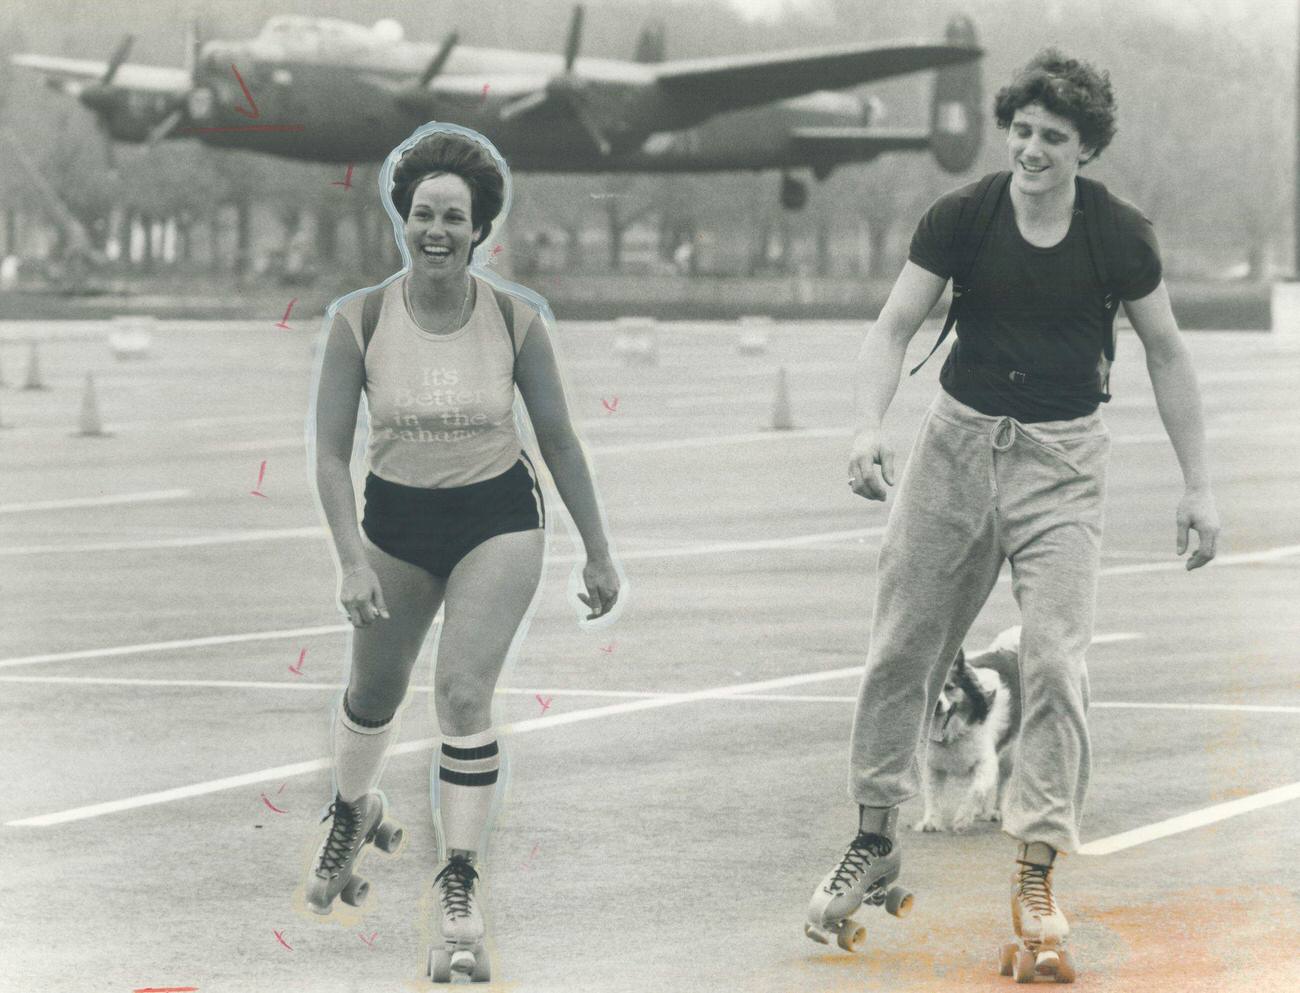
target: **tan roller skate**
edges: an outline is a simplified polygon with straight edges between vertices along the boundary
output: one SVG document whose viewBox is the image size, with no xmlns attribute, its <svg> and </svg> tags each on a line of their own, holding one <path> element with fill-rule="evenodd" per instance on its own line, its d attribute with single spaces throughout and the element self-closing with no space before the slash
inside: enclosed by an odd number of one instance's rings
<svg viewBox="0 0 1300 993">
<path fill-rule="evenodd" d="M 1070 953 L 1065 947 L 1069 932 L 1068 922 L 1055 901 L 1050 887 L 1055 850 L 1043 843 L 1032 843 L 1021 847 L 1011 885 L 1011 905 L 1013 925 L 1018 940 L 1002 944 L 999 955 L 1000 974 L 1014 977 L 1017 983 L 1030 983 L 1040 976 L 1062 983 L 1073 983 L 1076 973 Z"/>
<path fill-rule="evenodd" d="M 429 949 L 428 976 L 434 983 L 449 983 L 458 974 L 469 978 L 474 982 L 487 982 L 491 979 L 490 960 L 483 943 L 485 929 L 475 890 L 478 874 L 470 859 L 460 854 L 453 854 L 436 876 L 434 882 L 435 897 L 441 913 L 439 927 L 442 943 Z"/>
<path fill-rule="evenodd" d="M 396 853 L 403 839 L 403 829 L 385 818 L 385 800 L 380 793 L 369 793 L 352 803 L 345 802 L 337 794 L 322 820 L 332 822 L 314 862 L 306 887 L 306 902 L 312 911 L 321 915 L 329 914 L 334 898 L 339 897 L 349 906 L 361 906 L 368 892 L 369 883 L 354 871 L 363 847 L 372 844 L 386 853 Z"/>
<path fill-rule="evenodd" d="M 880 823 L 881 833 L 860 831 L 840 861 L 822 880 L 811 899 L 804 928 L 807 938 L 829 945 L 832 935 L 841 949 L 852 952 L 858 950 L 865 939 L 866 928 L 851 916 L 861 905 L 884 906 L 889 914 L 901 918 L 911 912 L 913 895 L 895 883 L 901 868 L 901 854 L 892 840 L 897 817 L 896 810 L 890 810 Z"/>
</svg>

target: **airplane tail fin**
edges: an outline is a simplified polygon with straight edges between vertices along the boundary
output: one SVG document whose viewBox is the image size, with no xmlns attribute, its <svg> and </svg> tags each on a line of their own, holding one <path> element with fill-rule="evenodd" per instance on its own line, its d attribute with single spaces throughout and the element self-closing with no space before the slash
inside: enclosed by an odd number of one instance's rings
<svg viewBox="0 0 1300 993">
<path fill-rule="evenodd" d="M 666 57 L 666 24 L 661 20 L 653 20 L 646 24 L 639 35 L 634 54 L 634 62 L 647 64 L 663 62 Z"/>
<path fill-rule="evenodd" d="M 964 172 L 972 165 L 980 149 L 984 127 L 983 108 L 983 85 L 980 61 L 976 60 L 938 70 L 935 77 L 931 109 L 931 127 L 930 146 L 935 159 L 944 170 L 954 173 Z M 975 47 L 977 42 L 974 26 L 969 17 L 959 14 L 953 16 L 946 28 L 946 42 Z"/>
</svg>

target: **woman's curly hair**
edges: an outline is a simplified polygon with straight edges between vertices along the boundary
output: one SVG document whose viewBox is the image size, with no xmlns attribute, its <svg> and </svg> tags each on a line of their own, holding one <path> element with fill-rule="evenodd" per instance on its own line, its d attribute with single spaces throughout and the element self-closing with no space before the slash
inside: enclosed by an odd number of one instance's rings
<svg viewBox="0 0 1300 993">
<path fill-rule="evenodd" d="M 393 172 L 392 202 L 404 222 L 408 220 L 415 190 L 425 178 L 446 173 L 455 174 L 465 181 L 471 194 L 471 225 L 481 231 L 473 243 L 474 248 L 487 238 L 504 204 L 504 178 L 495 160 L 486 147 L 470 138 L 450 132 L 436 132 L 426 136 L 404 153 Z"/>
<path fill-rule="evenodd" d="M 1108 72 L 1098 70 L 1088 62 L 1067 57 L 1056 48 L 1047 48 L 1040 52 L 1016 75 L 1011 84 L 997 91 L 994 107 L 997 127 L 1007 130 L 1016 111 L 1032 103 L 1039 104 L 1051 112 L 1071 121 L 1079 131 L 1081 144 L 1093 152 L 1086 161 L 1094 160 L 1112 140 L 1116 132 L 1116 104 Z"/>
</svg>

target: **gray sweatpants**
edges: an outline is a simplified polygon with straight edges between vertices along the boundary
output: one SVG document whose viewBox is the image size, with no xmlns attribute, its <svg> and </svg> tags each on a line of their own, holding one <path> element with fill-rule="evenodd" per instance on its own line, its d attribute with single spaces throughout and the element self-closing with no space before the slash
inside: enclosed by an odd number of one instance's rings
<svg viewBox="0 0 1300 993">
<path fill-rule="evenodd" d="M 1078 826 L 1089 777 L 1088 692 L 1085 653 L 1091 640 L 1100 552 L 1105 476 L 1111 438 L 1098 412 L 1078 419 L 1029 424 L 979 413 L 941 391 L 926 416 L 897 489 L 880 554 L 871 645 L 855 714 L 851 745 L 850 795 L 859 805 L 892 807 L 918 794 L 920 787 L 919 749 L 924 745 L 928 718 L 954 656 L 996 582 L 1004 558 L 1010 560 L 1013 592 L 1021 611 L 1020 686 L 1023 705 L 1018 754 L 1007 793 L 1003 829 L 1018 840 L 1046 842 L 1064 853 L 1078 849 Z"/>
</svg>

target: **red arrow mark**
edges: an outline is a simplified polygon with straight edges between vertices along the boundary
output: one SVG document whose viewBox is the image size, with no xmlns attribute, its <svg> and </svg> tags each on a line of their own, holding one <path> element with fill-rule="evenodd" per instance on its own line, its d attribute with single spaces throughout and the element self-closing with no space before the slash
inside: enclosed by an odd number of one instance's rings
<svg viewBox="0 0 1300 993">
<path fill-rule="evenodd" d="M 551 704 L 553 697 L 547 697 L 544 701 L 539 694 L 535 694 L 535 697 L 542 706 L 542 713 L 544 714 Z"/>
<path fill-rule="evenodd" d="M 257 485 L 253 491 L 250 491 L 250 494 L 256 496 L 265 498 L 266 494 L 262 493 L 260 490 L 261 483 L 264 477 L 266 466 L 266 460 L 263 460 L 260 465 L 259 474 Z"/>
<path fill-rule="evenodd" d="M 287 810 L 278 808 L 268 799 L 265 793 L 261 793 L 261 798 L 265 805 L 274 812 L 282 814 L 287 812 Z"/>
<path fill-rule="evenodd" d="M 275 326 L 287 330 L 291 329 L 287 323 L 288 317 L 297 298 L 293 298 L 290 302 L 281 320 L 274 325 Z"/>
<path fill-rule="evenodd" d="M 372 948 L 377 935 L 377 931 L 374 931 L 369 938 L 362 934 L 358 934 L 358 937 L 369 946 Z"/>
<path fill-rule="evenodd" d="M 486 101 L 490 84 L 485 83 L 482 90 L 482 93 L 480 102 L 482 103 Z"/>
<path fill-rule="evenodd" d="M 616 412 L 619 402 L 619 397 L 613 397 L 612 402 L 602 398 L 602 404 L 605 408 L 607 412 L 611 414 Z"/>
<path fill-rule="evenodd" d="M 288 667 L 290 671 L 300 676 L 302 675 L 302 666 L 307 650 L 302 648 L 296 668 L 292 665 Z"/>
<path fill-rule="evenodd" d="M 335 181 L 331 182 L 331 185 L 339 185 L 346 189 L 350 189 L 351 185 L 351 177 L 353 169 L 353 163 L 348 163 L 347 170 L 344 181 Z"/>
<path fill-rule="evenodd" d="M 287 949 L 291 951 L 293 950 L 292 947 L 285 942 L 282 931 L 274 930 L 277 940 Z"/>
<path fill-rule="evenodd" d="M 616 642 L 612 642 L 607 646 L 600 646 L 601 651 L 607 654 L 611 654 L 614 650 Z"/>
<path fill-rule="evenodd" d="M 237 112 L 252 119 L 256 119 L 260 116 L 260 112 L 257 108 L 251 94 L 239 73 L 236 67 L 232 64 L 231 68 L 239 82 L 244 95 L 252 109 L 250 111 L 238 106 L 232 108 Z"/>
</svg>

